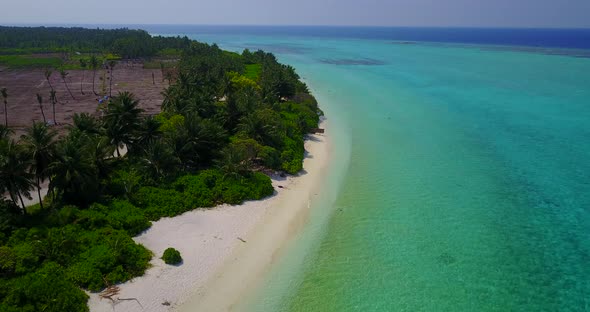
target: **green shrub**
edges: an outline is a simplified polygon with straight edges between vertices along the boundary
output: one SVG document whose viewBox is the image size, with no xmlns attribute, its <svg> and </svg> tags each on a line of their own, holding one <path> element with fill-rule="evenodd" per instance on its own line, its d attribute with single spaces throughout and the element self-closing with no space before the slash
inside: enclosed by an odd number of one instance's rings
<svg viewBox="0 0 590 312">
<path fill-rule="evenodd" d="M 269 146 L 266 146 L 262 147 L 258 155 L 261 160 L 263 165 L 268 168 L 275 169 L 281 169 L 281 165 L 280 154 L 275 148 Z"/>
<path fill-rule="evenodd" d="M 246 200 L 251 200 L 260 199 L 270 195 L 274 192 L 270 178 L 262 173 L 251 173 L 244 177 L 226 177 L 218 170 L 203 170 L 197 175 L 189 175 L 179 178 L 174 184 L 175 189 L 183 194 L 187 201 L 187 209 L 191 209 L 199 207 L 211 207 L 219 203 L 236 204 L 240 204 Z"/>
<path fill-rule="evenodd" d="M 86 288 L 91 291 L 100 291 L 105 287 L 101 271 L 97 268 L 93 266 L 88 262 L 80 262 L 70 266 L 67 270 L 67 275 L 68 279 L 80 287 Z"/>
<path fill-rule="evenodd" d="M 71 224 L 63 227 L 57 227 L 46 229 L 42 228 L 40 232 L 33 238 L 31 238 L 31 242 L 35 247 L 36 252 L 44 259 L 53 261 L 65 266 L 69 264 L 72 260 L 80 251 L 80 245 L 78 239 L 81 231 L 79 226 Z"/>
<path fill-rule="evenodd" d="M 271 195 L 274 193 L 274 188 L 273 188 L 271 179 L 266 175 L 262 173 L 258 172 L 254 172 L 251 178 L 252 183 L 250 195 L 251 194 L 253 195 L 251 199 L 262 199 Z"/>
<path fill-rule="evenodd" d="M 221 196 L 219 188 L 219 184 L 222 177 L 220 173 L 214 170 L 206 170 L 196 175 L 187 175 L 179 178 L 173 185 L 175 189 L 183 194 L 186 199 L 186 204 L 188 209 L 193 209 L 199 207 L 211 207 L 220 202 Z"/>
<path fill-rule="evenodd" d="M 109 211 L 110 211 L 106 217 L 108 224 L 115 229 L 122 229 L 127 231 L 132 237 L 144 231 L 150 227 L 151 223 L 145 216 L 142 210 L 134 206 L 126 200 L 114 200 L 109 206 Z"/>
<path fill-rule="evenodd" d="M 162 217 L 171 217 L 182 213 L 188 210 L 185 198 L 182 193 L 172 189 L 163 189 L 149 186 L 147 187 L 141 187 L 134 197 L 134 203 L 143 209 L 145 216 L 150 220 L 156 220 Z"/>
<path fill-rule="evenodd" d="M 240 179 L 224 179 L 222 197 L 224 203 L 233 204 L 240 204 L 247 200 L 257 200 L 272 195 L 274 191 L 270 178 L 262 173 L 256 172 Z"/>
<path fill-rule="evenodd" d="M 284 142 L 285 148 L 281 154 L 281 159 L 282 163 L 281 168 L 288 173 L 293 174 L 297 173 L 303 169 L 303 160 L 305 151 L 304 148 L 304 143 L 302 138 L 299 140 L 295 140 L 287 137 Z"/>
<path fill-rule="evenodd" d="M 108 223 L 105 210 L 109 209 L 107 207 L 99 204 L 94 204 L 87 210 L 82 210 L 78 212 L 76 223 L 88 230 L 94 230 L 99 229 L 105 227 Z"/>
<path fill-rule="evenodd" d="M 80 312 L 89 310 L 86 304 L 88 297 L 84 292 L 66 278 L 65 272 L 61 266 L 52 262 L 46 262 L 42 268 L 34 272 L 13 280 L 1 307 L 3 311 L 32 311 L 59 312 L 67 311 Z"/>
<path fill-rule="evenodd" d="M 173 265 L 177 265 L 181 263 L 182 262 L 182 258 L 179 251 L 173 248 L 167 248 L 164 252 L 162 257 L 161 259 L 167 264 Z"/>
<path fill-rule="evenodd" d="M 107 274 L 116 267 L 117 259 L 112 249 L 108 245 L 102 244 L 91 247 L 80 255 L 79 257 L 81 261 L 71 266 L 68 270 L 68 277 L 79 286 L 94 291 L 98 291 L 106 286 L 103 281 L 102 276 Z"/>
<path fill-rule="evenodd" d="M 31 272 L 35 270 L 39 264 L 39 258 L 38 254 L 36 250 L 32 244 L 25 242 L 23 242 L 11 248 L 15 257 L 15 264 L 14 269 L 17 274 L 22 274 Z"/>
<path fill-rule="evenodd" d="M 281 165 L 281 169 L 290 174 L 295 174 L 302 170 L 303 166 L 302 164 L 303 156 L 297 155 L 299 154 L 292 150 L 286 150 L 281 153 L 281 159 L 282 163 Z"/>
<path fill-rule="evenodd" d="M 319 116 L 318 112 L 317 107 L 313 108 L 302 103 L 302 104 L 297 103 L 293 102 L 288 102 L 281 106 L 282 110 L 281 116 L 287 120 L 293 121 L 300 133 L 307 133 L 313 128 L 317 128 L 319 121 Z"/>
<path fill-rule="evenodd" d="M 82 233 L 81 242 L 90 247 L 83 252 L 77 257 L 78 261 L 68 269 L 68 277 L 74 282 L 81 287 L 96 291 L 100 290 L 106 286 L 102 278 L 104 275 L 109 283 L 115 283 L 124 281 L 134 277 L 142 275 L 149 265 L 149 261 L 151 258 L 151 252 L 141 245 L 136 244 L 129 234 L 123 230 L 116 230 L 108 227 L 95 231 L 90 231 Z"/>
<path fill-rule="evenodd" d="M 8 275 L 14 272 L 16 265 L 16 256 L 11 248 L 7 246 L 0 246 L 0 276 L 4 275 Z"/>
<path fill-rule="evenodd" d="M 78 218 L 79 209 L 75 206 L 70 205 L 66 205 L 61 208 L 55 212 L 47 216 L 46 221 L 45 219 L 44 225 L 49 226 L 63 226 L 71 223 Z"/>
</svg>

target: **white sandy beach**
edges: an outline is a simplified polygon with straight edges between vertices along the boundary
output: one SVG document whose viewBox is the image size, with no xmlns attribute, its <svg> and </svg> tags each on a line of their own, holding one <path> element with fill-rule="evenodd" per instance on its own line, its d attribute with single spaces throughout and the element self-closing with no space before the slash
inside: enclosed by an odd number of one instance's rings
<svg viewBox="0 0 590 312">
<path fill-rule="evenodd" d="M 247 202 L 239 206 L 224 205 L 213 209 L 198 209 L 173 218 L 164 218 L 154 223 L 150 229 L 134 239 L 153 252 L 152 267 L 142 276 L 120 285 L 121 290 L 119 298 L 137 298 L 140 304 L 135 301 L 119 301 L 115 304 L 94 294 L 90 294 L 90 312 L 136 311 L 228 311 L 259 283 L 281 249 L 306 221 L 311 200 L 317 193 L 329 159 L 329 143 L 324 135 L 312 135 L 305 145 L 307 154 L 304 164 L 304 172 L 297 177 L 277 178 L 272 180 L 277 194 L 265 200 Z M 180 266 L 168 266 L 159 258 L 167 247 L 174 247 L 180 251 L 184 261 Z"/>
</svg>

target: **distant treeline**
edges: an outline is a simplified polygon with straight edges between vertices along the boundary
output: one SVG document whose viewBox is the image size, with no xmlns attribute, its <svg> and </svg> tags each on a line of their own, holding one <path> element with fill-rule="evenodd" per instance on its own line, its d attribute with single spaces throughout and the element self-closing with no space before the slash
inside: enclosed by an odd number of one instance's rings
<svg viewBox="0 0 590 312">
<path fill-rule="evenodd" d="M 186 37 L 171 37 L 151 36 L 146 31 L 123 28 L 119 29 L 99 29 L 52 27 L 14 27 L 0 26 L 0 54 L 50 53 L 60 52 L 103 53 L 113 53 L 125 58 L 149 57 L 154 56 L 163 50 L 183 50 L 190 46 L 191 40 Z"/>
</svg>

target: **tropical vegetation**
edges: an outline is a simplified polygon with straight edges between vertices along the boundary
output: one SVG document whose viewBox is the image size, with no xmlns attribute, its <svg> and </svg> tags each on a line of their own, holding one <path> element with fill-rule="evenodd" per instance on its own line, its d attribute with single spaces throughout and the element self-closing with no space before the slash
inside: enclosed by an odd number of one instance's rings
<svg viewBox="0 0 590 312">
<path fill-rule="evenodd" d="M 292 67 L 280 64 L 272 54 L 261 51 L 237 53 L 224 51 L 215 46 L 177 38 L 173 40 L 162 38 L 151 41 L 159 49 L 179 49 L 182 53 L 168 88 L 163 91 L 164 100 L 160 114 L 147 115 L 134 95 L 127 92 L 112 95 L 104 109 L 94 114 L 75 114 L 67 129 L 60 131 L 45 122 L 35 121 L 19 138 L 5 125 L 0 126 L 0 192 L 6 196 L 0 202 L 0 311 L 87 311 L 87 295 L 81 290 L 100 291 L 110 285 L 122 282 L 143 274 L 153 256 L 149 250 L 133 241 L 132 237 L 148 229 L 153 221 L 165 216 L 174 216 L 198 207 L 212 207 L 221 203 L 238 204 L 246 200 L 264 198 L 274 193 L 270 178 L 264 173 L 270 170 L 295 174 L 302 169 L 305 135 L 318 125 L 321 113 L 316 101 Z M 61 46 L 88 51 L 101 48 L 107 53 L 117 52 L 120 57 L 134 57 L 145 53 L 138 41 L 151 37 L 141 31 L 133 33 L 129 40 L 115 39 L 117 31 L 75 29 L 69 35 L 59 36 L 51 29 L 42 29 L 0 28 L 0 43 L 8 42 L 11 49 L 57 49 Z M 18 36 L 38 41 L 38 45 L 17 43 Z M 23 200 L 35 196 L 41 201 L 38 205 L 27 206 Z M 49 101 L 55 107 L 56 91 L 52 89 Z M 96 71 L 96 59 L 89 59 L 89 69 Z M 44 99 L 38 95 L 38 102 L 41 107 Z M 3 90 L 5 101 L 10 90 Z M 46 78 L 53 72 L 46 70 Z M 47 185 L 47 195 L 42 194 Z"/>
<path fill-rule="evenodd" d="M 167 264 L 173 265 L 177 265 L 181 263 L 182 259 L 181 255 L 179 251 L 173 248 L 167 248 L 164 252 L 161 258 Z"/>
</svg>

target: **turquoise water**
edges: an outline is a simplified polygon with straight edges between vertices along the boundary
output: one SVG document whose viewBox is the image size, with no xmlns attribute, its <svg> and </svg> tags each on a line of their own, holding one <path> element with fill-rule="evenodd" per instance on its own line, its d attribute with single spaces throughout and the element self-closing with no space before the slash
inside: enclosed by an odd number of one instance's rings
<svg viewBox="0 0 590 312">
<path fill-rule="evenodd" d="M 333 145 L 331 170 L 321 194 L 314 201 L 309 224 L 284 254 L 259 291 L 246 306 L 257 311 L 590 311 L 590 59 L 537 53 L 532 49 L 491 48 L 487 46 L 430 43 L 400 44 L 384 40 L 215 34 L 192 36 L 232 50 L 259 47 L 276 53 L 281 61 L 293 65 L 312 88 L 328 118 L 329 135 Z"/>
</svg>

